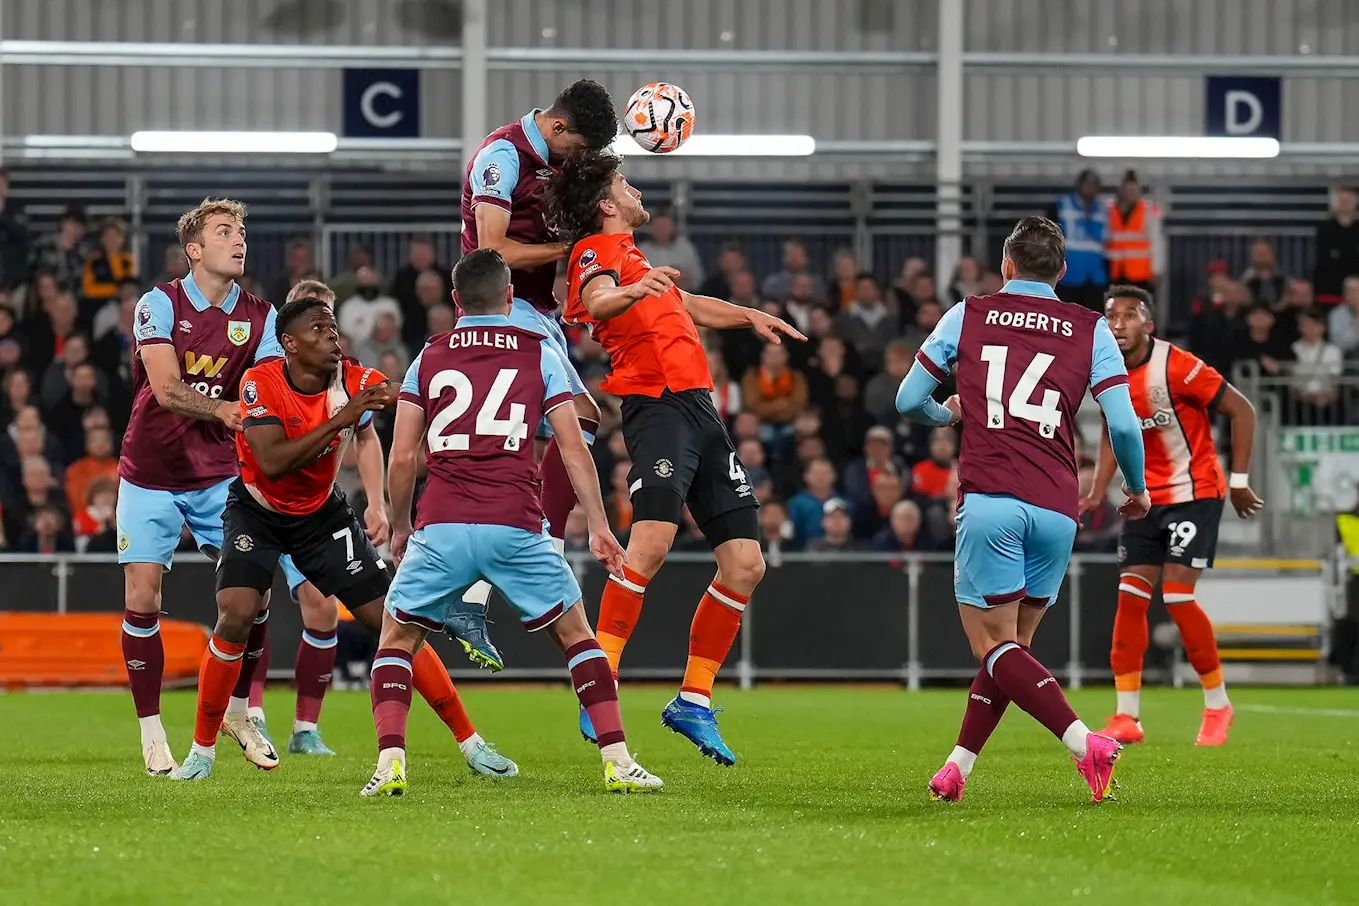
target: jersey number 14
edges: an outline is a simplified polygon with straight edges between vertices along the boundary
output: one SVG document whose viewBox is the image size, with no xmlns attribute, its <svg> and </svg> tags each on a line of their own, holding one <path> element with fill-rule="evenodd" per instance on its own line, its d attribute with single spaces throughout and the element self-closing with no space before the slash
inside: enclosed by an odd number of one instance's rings
<svg viewBox="0 0 1359 906">
<path fill-rule="evenodd" d="M 453 398 L 446 407 L 435 413 L 429 424 L 427 439 L 430 452 L 469 451 L 471 435 L 464 433 L 443 434 L 445 430 L 468 411 L 474 399 L 473 385 L 467 375 L 455 369 L 446 369 L 436 373 L 430 381 L 428 395 L 431 400 L 437 400 L 445 390 L 452 390 Z M 516 452 L 529 433 L 525 423 L 526 407 L 520 403 L 509 404 L 507 419 L 498 416 L 518 373 L 518 369 L 500 369 L 476 416 L 474 432 L 477 436 L 505 437 L 503 449 Z"/>
<path fill-rule="evenodd" d="M 999 430 L 1005 428 L 1007 411 L 1009 416 L 1034 423 L 1043 438 L 1052 438 L 1061 424 L 1062 414 L 1059 408 L 1060 392 L 1054 389 L 1044 389 L 1041 403 L 1035 404 L 1031 399 L 1039 383 L 1054 360 L 1054 356 L 1046 353 L 1035 354 L 1006 399 L 1004 392 L 1004 381 L 1010 348 L 1002 345 L 983 345 L 980 358 L 987 363 L 985 393 L 987 406 L 986 425 L 988 429 Z"/>
</svg>

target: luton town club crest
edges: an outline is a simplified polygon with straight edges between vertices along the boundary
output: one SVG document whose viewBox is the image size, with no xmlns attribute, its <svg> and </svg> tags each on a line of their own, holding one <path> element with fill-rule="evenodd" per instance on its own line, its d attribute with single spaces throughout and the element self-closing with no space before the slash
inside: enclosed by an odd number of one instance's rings
<svg viewBox="0 0 1359 906">
<path fill-rule="evenodd" d="M 228 334 L 228 338 L 233 345 L 240 346 L 244 345 L 249 340 L 251 329 L 251 323 L 248 321 L 229 321 L 227 330 Z"/>
</svg>

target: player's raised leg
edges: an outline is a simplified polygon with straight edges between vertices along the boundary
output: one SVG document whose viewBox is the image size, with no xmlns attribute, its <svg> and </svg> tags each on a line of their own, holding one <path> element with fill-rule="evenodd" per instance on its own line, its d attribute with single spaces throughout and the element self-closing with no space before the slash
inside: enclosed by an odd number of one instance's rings
<svg viewBox="0 0 1359 906">
<path fill-rule="evenodd" d="M 1196 601 L 1195 588 L 1200 570 L 1168 562 L 1163 569 L 1162 595 L 1167 610 L 1179 629 L 1187 658 L 1200 678 L 1205 702 L 1201 726 L 1195 741 L 1197 746 L 1218 746 L 1226 743 L 1233 718 L 1233 710 L 1226 691 L 1215 634 L 1210 619 Z"/>
<path fill-rule="evenodd" d="M 1129 564 L 1124 566 L 1119 577 L 1117 608 L 1114 623 L 1110 661 L 1113 672 L 1117 699 L 1116 712 L 1101 732 L 1126 745 L 1143 742 L 1144 734 L 1140 719 L 1140 694 L 1143 663 L 1149 640 L 1148 612 L 1160 568 L 1150 564 Z"/>
</svg>

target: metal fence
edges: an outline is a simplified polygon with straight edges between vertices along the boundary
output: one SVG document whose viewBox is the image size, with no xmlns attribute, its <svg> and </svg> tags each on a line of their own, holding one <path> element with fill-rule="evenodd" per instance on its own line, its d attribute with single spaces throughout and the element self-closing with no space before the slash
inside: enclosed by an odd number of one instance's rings
<svg viewBox="0 0 1359 906">
<path fill-rule="evenodd" d="M 899 681 L 913 690 L 928 682 L 966 679 L 975 673 L 976 663 L 958 623 L 951 555 L 793 554 L 773 558 L 753 604 L 746 610 L 738 643 L 727 661 L 728 673 L 745 687 L 770 679 Z M 1113 617 L 1117 606 L 1118 563 L 1112 555 L 1073 555 L 1056 607 L 1033 644 L 1036 655 L 1073 688 L 1089 681 L 1107 681 Z M 122 613 L 121 572 L 114 555 L 62 555 L 51 557 L 0 555 L 0 569 L 7 591 L 5 610 L 65 613 Z M 624 672 L 630 678 L 674 678 L 683 666 L 692 609 L 713 576 L 711 555 L 675 553 L 649 589 L 645 613 L 630 642 Z M 507 660 L 507 678 L 560 679 L 560 652 L 539 634 L 515 630 L 513 613 L 497 598 L 492 602 L 495 640 Z M 214 565 L 205 559 L 185 556 L 163 580 L 164 615 L 209 626 L 215 622 Z M 278 605 L 270 615 L 270 659 L 279 676 L 288 677 L 301 628 L 298 608 Z M 568 554 L 580 578 L 589 617 L 594 625 L 606 575 L 587 554 Z M 1172 649 L 1149 651 L 1145 673 L 1149 681 L 1173 679 L 1177 656 Z M 1323 608 L 1313 607 L 1309 615 L 1293 617 L 1292 623 L 1309 624 L 1324 647 L 1329 620 Z M 476 676 L 457 652 L 449 650 L 447 660 L 458 676 Z M 1324 679 L 1317 650 L 1308 672 L 1292 678 L 1314 683 Z M 1319 568 L 1330 574 L 1335 565 L 1312 563 L 1302 567 L 1315 578 Z M 276 580 L 273 601 L 289 601 L 281 577 Z M 1234 571 L 1226 563 L 1213 577 L 1230 577 Z M 1240 574 L 1258 579 L 1259 570 Z"/>
</svg>

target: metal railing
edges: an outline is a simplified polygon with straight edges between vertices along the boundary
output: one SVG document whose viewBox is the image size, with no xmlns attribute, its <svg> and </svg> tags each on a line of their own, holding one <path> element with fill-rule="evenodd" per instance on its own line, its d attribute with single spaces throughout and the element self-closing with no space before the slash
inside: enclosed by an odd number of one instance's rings
<svg viewBox="0 0 1359 906">
<path fill-rule="evenodd" d="M 958 626 L 953 591 L 953 557 L 946 554 L 790 554 L 772 558 L 757 598 L 743 617 L 733 673 L 745 689 L 764 679 L 890 680 L 916 690 L 929 681 L 966 679 L 976 672 L 975 660 Z M 1113 556 L 1079 554 L 1072 556 L 1057 610 L 1035 640 L 1034 651 L 1073 688 L 1108 679 L 1107 655 L 1117 598 L 1118 562 Z M 9 590 L 4 609 L 58 613 L 122 612 L 121 573 L 114 555 L 58 555 L 49 557 L 0 554 L 0 574 Z M 711 555 L 674 553 L 667 560 L 666 581 L 648 589 L 648 619 L 642 621 L 629 646 L 628 676 L 635 678 L 668 678 L 677 675 L 692 606 L 712 578 Z M 166 578 L 166 617 L 207 625 L 215 622 L 213 563 L 189 555 Z M 562 670 L 556 649 L 507 627 L 495 639 L 507 658 L 509 678 L 560 679 Z M 296 607 L 275 607 L 271 617 L 271 660 L 286 669 L 301 626 Z M 579 575 L 592 622 L 606 576 L 586 553 L 567 555 Z M 1278 566 L 1302 572 L 1316 589 L 1339 595 L 1333 561 Z M 1292 623 L 1313 625 L 1324 646 L 1331 616 L 1339 612 L 1329 599 Z M 1171 680 L 1175 659 L 1152 651 L 1145 674 Z M 507 625 L 514 620 L 495 602 L 492 613 Z M 1233 566 L 1224 562 L 1212 575 L 1231 578 Z M 275 601 L 286 601 L 286 589 L 276 585 Z M 1318 662 L 1315 676 L 1302 677 L 1314 683 L 1324 679 Z M 1259 577 L 1258 568 L 1238 574 Z"/>
</svg>

